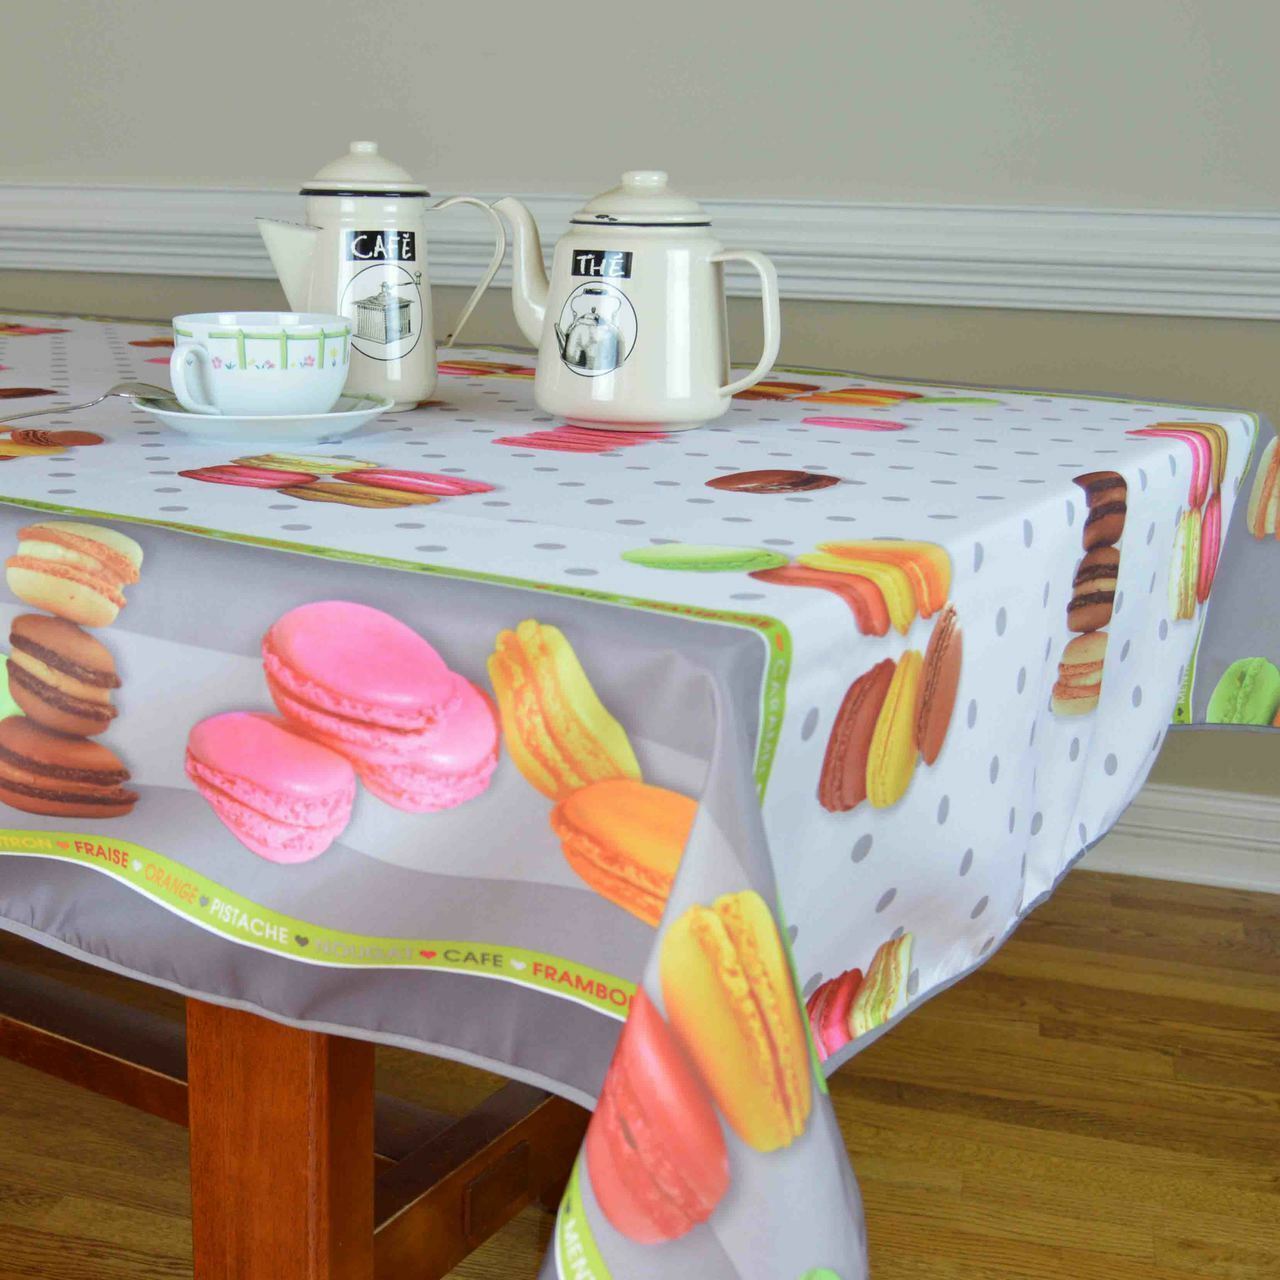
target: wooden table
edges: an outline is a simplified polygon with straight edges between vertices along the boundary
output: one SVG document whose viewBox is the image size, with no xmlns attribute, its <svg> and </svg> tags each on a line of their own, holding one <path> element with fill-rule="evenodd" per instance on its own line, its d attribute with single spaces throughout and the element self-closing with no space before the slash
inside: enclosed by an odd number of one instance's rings
<svg viewBox="0 0 1280 1280">
<path fill-rule="evenodd" d="M 188 999 L 186 1030 L 162 1018 L 0 962 L 0 1055 L 190 1128 L 194 1257 L 196 1280 L 432 1280 L 443 1275 L 533 1200 L 554 1211 L 582 1141 L 589 1113 L 557 1096 L 524 1084 L 510 1082 L 461 1119 L 439 1114 L 374 1092 L 374 1047 L 371 1043 L 297 1029 L 248 1012 Z"/>
</svg>

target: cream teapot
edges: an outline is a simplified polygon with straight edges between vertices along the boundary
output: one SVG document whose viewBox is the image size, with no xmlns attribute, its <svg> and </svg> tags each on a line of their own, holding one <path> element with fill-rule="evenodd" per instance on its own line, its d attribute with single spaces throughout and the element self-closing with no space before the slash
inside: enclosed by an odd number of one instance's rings
<svg viewBox="0 0 1280 1280">
<path fill-rule="evenodd" d="M 780 338 L 780 307 L 775 268 L 766 256 L 750 250 L 725 250 L 712 233 L 709 216 L 699 204 L 671 190 L 665 172 L 635 171 L 624 174 L 620 185 L 588 202 L 571 220 L 569 232 L 556 245 L 550 280 L 545 271 L 537 227 L 527 208 L 510 196 L 493 204 L 514 228 L 513 306 L 518 326 L 539 351 L 533 393 L 540 408 L 574 425 L 622 428 L 638 431 L 672 431 L 696 427 L 725 413 L 732 396 L 764 378 L 777 358 Z M 730 381 L 723 263 L 736 260 L 747 262 L 761 276 L 765 350 L 749 375 Z"/>
<path fill-rule="evenodd" d="M 428 191 L 404 170 L 379 154 L 377 143 L 357 140 L 347 154 L 323 168 L 301 188 L 306 199 L 306 225 L 258 218 L 259 229 L 292 310 L 345 315 L 352 322 L 351 363 L 345 391 L 390 397 L 398 410 L 410 409 L 433 393 L 437 378 L 430 289 L 427 274 L 427 214 L 433 211 L 464 203 L 484 209 L 495 225 L 496 250 L 484 277 L 468 301 L 446 345 L 450 345 L 498 270 L 505 252 L 505 230 L 500 219 L 485 202 L 470 196 L 453 197 L 428 208 Z"/>
</svg>

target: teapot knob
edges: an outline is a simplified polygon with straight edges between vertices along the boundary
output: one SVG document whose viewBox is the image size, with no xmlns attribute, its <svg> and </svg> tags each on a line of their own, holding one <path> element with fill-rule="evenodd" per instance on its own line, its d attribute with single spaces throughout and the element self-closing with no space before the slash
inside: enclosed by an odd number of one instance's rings
<svg viewBox="0 0 1280 1280">
<path fill-rule="evenodd" d="M 624 173 L 622 177 L 622 184 L 625 189 L 639 193 L 649 193 L 667 188 L 668 180 L 668 175 L 665 171 L 653 170 L 637 170 Z"/>
</svg>

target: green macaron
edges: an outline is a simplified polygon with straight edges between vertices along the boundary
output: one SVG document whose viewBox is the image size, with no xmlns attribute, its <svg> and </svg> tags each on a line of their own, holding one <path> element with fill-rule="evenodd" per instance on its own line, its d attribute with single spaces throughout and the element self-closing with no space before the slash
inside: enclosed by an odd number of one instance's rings
<svg viewBox="0 0 1280 1280">
<path fill-rule="evenodd" d="M 824 1267 L 807 1270 L 798 1280 L 841 1280 L 841 1277 L 835 1271 Z"/>
<path fill-rule="evenodd" d="M 1252 657 L 1238 660 L 1230 665 L 1219 680 L 1209 701 L 1206 718 L 1209 723 L 1231 725 L 1272 725 L 1280 708 L 1280 670 L 1266 658 Z"/>
<path fill-rule="evenodd" d="M 751 572 L 780 567 L 788 562 L 787 557 L 763 548 L 668 543 L 631 550 L 623 553 L 622 558 L 628 562 L 648 568 L 695 572 Z"/>
</svg>

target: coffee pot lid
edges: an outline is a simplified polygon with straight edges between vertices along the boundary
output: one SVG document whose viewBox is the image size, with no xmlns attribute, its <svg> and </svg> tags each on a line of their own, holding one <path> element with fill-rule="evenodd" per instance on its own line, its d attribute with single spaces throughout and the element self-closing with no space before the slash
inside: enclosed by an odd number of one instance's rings
<svg viewBox="0 0 1280 1280">
<path fill-rule="evenodd" d="M 671 189 L 666 172 L 654 170 L 640 170 L 623 173 L 620 185 L 598 195 L 574 215 L 570 222 L 579 225 L 674 226 L 710 226 L 710 219 L 706 210 L 695 201 Z"/>
<path fill-rule="evenodd" d="M 378 143 L 371 141 L 354 141 L 346 154 L 322 167 L 301 189 L 302 195 L 351 195 L 424 196 L 430 194 L 424 186 L 414 181 L 407 171 L 379 154 Z"/>
</svg>

